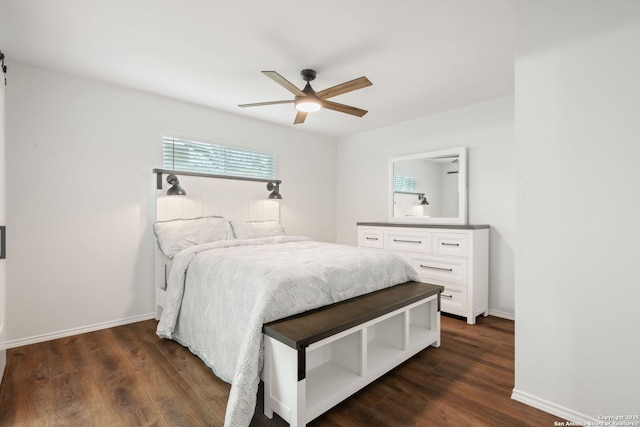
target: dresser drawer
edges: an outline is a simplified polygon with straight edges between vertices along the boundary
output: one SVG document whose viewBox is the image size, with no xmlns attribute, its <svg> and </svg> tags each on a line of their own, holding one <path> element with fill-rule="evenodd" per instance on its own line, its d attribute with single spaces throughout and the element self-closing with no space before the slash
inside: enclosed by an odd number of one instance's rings
<svg viewBox="0 0 640 427">
<path fill-rule="evenodd" d="M 385 249 L 397 251 L 403 251 L 427 253 L 431 252 L 431 245 L 432 233 L 417 231 L 388 230 L 384 232 L 384 245 Z"/>
<path fill-rule="evenodd" d="M 446 284 L 445 289 L 441 294 L 441 306 L 443 311 L 448 312 L 453 312 L 453 314 L 466 315 L 468 301 L 467 296 L 467 287 L 458 285 Z"/>
<path fill-rule="evenodd" d="M 409 262 L 416 271 L 420 277 L 426 281 L 432 280 L 450 282 L 465 285 L 467 284 L 467 259 L 462 259 L 448 258 L 432 256 L 409 255 L 407 258 Z"/>
<path fill-rule="evenodd" d="M 384 246 L 384 241 L 383 230 L 374 228 L 358 228 L 358 246 L 365 247 L 378 248 L 382 249 Z"/>
<path fill-rule="evenodd" d="M 438 233 L 433 233 L 434 245 L 434 254 L 443 255 L 467 257 L 468 246 L 467 242 L 469 237 L 465 234 L 459 233 Z"/>
</svg>

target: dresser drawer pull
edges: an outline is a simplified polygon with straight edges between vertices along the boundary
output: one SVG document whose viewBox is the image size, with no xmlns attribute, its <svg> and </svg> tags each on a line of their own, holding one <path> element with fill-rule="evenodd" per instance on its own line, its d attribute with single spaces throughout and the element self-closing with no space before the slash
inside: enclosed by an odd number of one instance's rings
<svg viewBox="0 0 640 427">
<path fill-rule="evenodd" d="M 458 247 L 461 245 L 458 243 L 448 243 L 442 242 L 441 245 L 444 246 L 454 246 Z"/>
<path fill-rule="evenodd" d="M 372 237 L 366 237 L 366 240 L 374 240 L 376 241 L 380 239 L 376 237 L 374 237 L 376 238 Z"/>
<path fill-rule="evenodd" d="M 444 268 L 429 266 L 420 264 L 420 267 L 425 268 L 437 270 L 453 272 L 453 269 L 451 268 Z"/>
<path fill-rule="evenodd" d="M 441 292 L 441 297 L 443 298 L 452 299 L 453 297 L 452 295 L 442 294 Z"/>
<path fill-rule="evenodd" d="M 422 242 L 423 241 L 406 240 L 397 239 L 393 239 L 395 243 L 396 242 L 407 243 L 412 243 L 421 244 Z"/>
</svg>

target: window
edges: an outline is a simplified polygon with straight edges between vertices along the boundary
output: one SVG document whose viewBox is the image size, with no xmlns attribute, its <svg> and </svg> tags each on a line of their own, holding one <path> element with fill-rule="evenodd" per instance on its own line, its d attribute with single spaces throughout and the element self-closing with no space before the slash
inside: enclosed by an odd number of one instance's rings
<svg viewBox="0 0 640 427">
<path fill-rule="evenodd" d="M 417 184 L 417 177 L 400 173 L 394 173 L 394 191 L 399 192 L 416 192 Z"/>
<path fill-rule="evenodd" d="M 173 170 L 180 171 L 265 179 L 276 179 L 276 159 L 275 154 L 255 151 L 209 143 L 164 137 L 163 142 L 163 168 Z"/>
</svg>

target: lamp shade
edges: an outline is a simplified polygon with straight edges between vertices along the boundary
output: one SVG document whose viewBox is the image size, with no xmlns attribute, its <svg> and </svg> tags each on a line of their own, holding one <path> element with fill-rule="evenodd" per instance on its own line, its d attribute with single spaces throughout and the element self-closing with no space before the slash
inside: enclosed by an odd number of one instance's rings
<svg viewBox="0 0 640 427">
<path fill-rule="evenodd" d="M 268 195 L 268 199 L 273 200 L 282 200 L 282 196 L 279 192 L 279 183 L 277 183 L 269 182 L 267 185 L 267 189 L 272 192 Z"/>
<path fill-rule="evenodd" d="M 183 196 L 187 194 L 185 190 L 180 186 L 180 184 L 179 180 L 176 175 L 172 174 L 170 174 L 167 178 L 167 182 L 172 185 L 167 191 L 166 195 L 179 195 Z"/>
</svg>

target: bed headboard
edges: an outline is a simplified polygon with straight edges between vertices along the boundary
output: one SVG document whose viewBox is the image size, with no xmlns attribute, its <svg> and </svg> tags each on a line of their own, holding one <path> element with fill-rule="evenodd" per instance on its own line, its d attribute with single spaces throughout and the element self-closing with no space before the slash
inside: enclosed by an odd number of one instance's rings
<svg viewBox="0 0 640 427">
<path fill-rule="evenodd" d="M 179 175 L 180 185 L 186 190 L 187 196 L 166 196 L 168 186 L 163 175 L 163 189 L 156 189 L 156 221 L 202 217 L 207 216 L 221 216 L 229 220 L 238 221 L 250 221 L 273 220 L 280 221 L 280 202 L 273 200 L 266 200 L 269 193 L 264 182 L 192 176 L 185 176 Z M 159 319 L 166 286 L 166 272 L 170 262 L 162 253 L 154 239 L 155 250 L 156 319 Z"/>
</svg>

